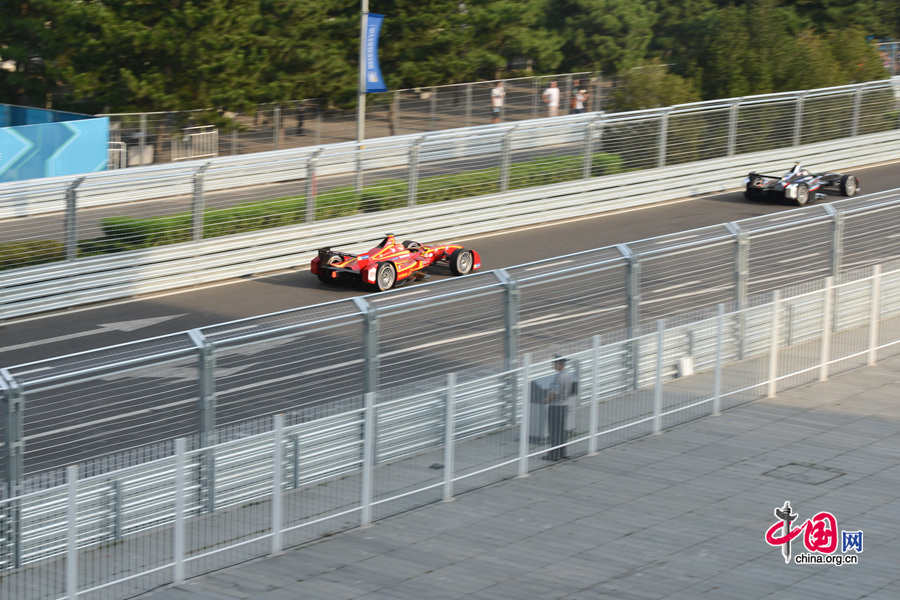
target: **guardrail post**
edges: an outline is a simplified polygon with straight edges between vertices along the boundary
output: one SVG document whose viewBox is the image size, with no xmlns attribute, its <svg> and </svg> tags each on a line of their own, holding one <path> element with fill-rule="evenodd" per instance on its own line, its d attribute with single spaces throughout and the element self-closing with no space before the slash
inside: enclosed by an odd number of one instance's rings
<svg viewBox="0 0 900 600">
<path fill-rule="evenodd" d="M 204 177 L 206 169 L 209 167 L 210 163 L 208 162 L 198 168 L 192 176 L 192 238 L 195 242 L 203 239 L 205 204 L 204 193 Z"/>
<path fill-rule="evenodd" d="M 601 335 L 594 335 L 592 338 L 592 358 L 591 381 L 592 385 L 591 398 L 591 403 L 589 415 L 589 431 L 588 454 L 592 456 L 597 454 L 598 448 L 599 416 L 600 361 Z"/>
<path fill-rule="evenodd" d="M 276 414 L 273 418 L 273 451 L 272 474 L 272 525 L 271 556 L 281 555 L 282 549 L 283 503 L 282 491 L 283 487 L 283 436 L 284 414 Z"/>
<path fill-rule="evenodd" d="M 78 499 L 78 465 L 74 465 L 66 467 L 67 487 L 67 499 L 66 520 L 67 532 L 66 555 L 66 598 L 70 600 L 77 600 L 78 596 Z"/>
<path fill-rule="evenodd" d="M 465 127 L 469 127 L 471 125 L 472 111 L 472 83 L 467 83 L 465 87 Z"/>
<path fill-rule="evenodd" d="M 122 485 L 121 481 L 117 479 L 110 480 L 110 505 L 110 513 L 112 517 L 111 530 L 110 535 L 113 541 L 120 541 L 122 537 Z"/>
<path fill-rule="evenodd" d="M 301 453 L 300 434 L 296 433 L 290 436 L 291 444 L 291 489 L 298 489 L 300 485 L 300 473 Z"/>
<path fill-rule="evenodd" d="M 361 144 L 357 144 L 355 155 L 355 191 L 358 193 L 362 191 L 364 184 L 363 155 L 364 146 Z"/>
<path fill-rule="evenodd" d="M 823 382 L 828 380 L 829 363 L 831 359 L 832 316 L 832 305 L 834 289 L 834 277 L 828 277 L 825 281 L 823 308 L 823 329 L 820 349 L 821 351 L 820 358 L 819 381 Z"/>
<path fill-rule="evenodd" d="M 532 80 L 532 118 L 538 118 L 539 98 L 541 93 L 540 88 L 540 83 L 538 77 L 534 77 Z"/>
<path fill-rule="evenodd" d="M 424 137 L 415 139 L 409 149 L 408 170 L 408 206 L 413 208 L 416 204 L 418 189 L 419 171 L 418 167 L 419 163 L 419 156 Z"/>
<path fill-rule="evenodd" d="M 653 434 L 660 434 L 662 430 L 661 422 L 663 406 L 663 374 L 664 354 L 665 332 L 665 319 L 657 319 L 657 341 L 654 391 Z"/>
<path fill-rule="evenodd" d="M 504 134 L 502 142 L 500 173 L 500 191 L 504 192 L 508 190 L 509 184 L 511 157 L 512 136 L 515 130 L 514 126 Z"/>
<path fill-rule="evenodd" d="M 747 306 L 749 273 L 749 259 L 750 241 L 748 233 L 740 228 L 739 223 L 731 222 L 725 225 L 735 237 L 735 269 L 734 273 L 735 279 L 735 321 L 737 344 L 737 360 L 743 360 L 745 351 L 746 314 L 743 309 Z"/>
<path fill-rule="evenodd" d="M 66 205 L 65 220 L 65 240 L 66 260 L 73 260 L 77 258 L 78 247 L 77 240 L 78 233 L 77 220 L 77 189 L 86 178 L 82 176 L 74 180 L 67 188 L 65 194 Z"/>
<path fill-rule="evenodd" d="M 445 399 L 444 456 L 444 474 L 443 501 L 448 502 L 454 499 L 455 449 L 455 403 L 456 373 L 449 373 L 447 377 L 447 387 Z"/>
<path fill-rule="evenodd" d="M 593 141 L 597 127 L 597 120 L 590 121 L 585 129 L 583 168 L 582 177 L 585 179 L 589 179 L 592 175 L 593 145 Z"/>
<path fill-rule="evenodd" d="M 139 153 L 139 165 L 144 166 L 144 161 L 147 131 L 147 116 L 144 112 L 140 117 Z M 127 165 L 127 155 L 126 157 L 126 167 Z"/>
<path fill-rule="evenodd" d="M 772 305 L 769 358 L 767 397 L 772 398 L 776 397 L 777 388 L 778 366 L 778 356 L 780 329 L 780 290 L 774 290 L 772 298 Z"/>
<path fill-rule="evenodd" d="M 400 98 L 399 91 L 395 91 L 393 94 L 392 101 L 391 119 L 392 135 L 398 135 L 399 133 L 400 113 L 399 115 L 400 107 Z"/>
<path fill-rule="evenodd" d="M 734 102 L 730 105 L 729 112 L 727 147 L 726 156 L 732 156 L 735 154 L 736 148 L 740 100 Z"/>
<path fill-rule="evenodd" d="M 198 351 L 198 422 L 199 448 L 208 448 L 216 443 L 216 401 L 215 378 L 216 360 L 214 347 L 198 328 L 188 331 L 189 337 Z M 215 448 L 210 448 L 200 454 L 200 481 L 199 491 L 201 495 L 201 503 L 209 513 L 215 512 Z"/>
<path fill-rule="evenodd" d="M 239 147 L 239 133 L 236 127 L 231 134 L 231 155 L 237 155 Z"/>
<path fill-rule="evenodd" d="M 273 112 L 273 145 L 276 150 L 279 148 L 281 123 L 281 109 L 280 105 L 275 105 Z"/>
<path fill-rule="evenodd" d="M 429 129 L 434 129 L 437 119 L 437 86 L 432 86 L 431 90 L 432 90 L 430 98 L 430 121 Z"/>
<path fill-rule="evenodd" d="M 832 232 L 831 255 L 830 259 L 831 275 L 837 283 L 840 281 L 840 275 L 842 268 L 843 246 L 843 242 L 845 227 L 845 221 L 843 213 L 835 209 L 832 204 L 824 204 L 823 206 L 827 213 L 831 215 L 832 219 Z M 832 328 L 836 329 L 838 325 L 839 298 L 839 294 L 835 294 L 832 304 Z"/>
<path fill-rule="evenodd" d="M 505 406 L 508 416 L 508 421 L 512 426 L 516 421 L 516 403 L 518 395 L 516 388 L 517 377 L 512 372 L 516 367 L 519 350 L 519 323 L 520 291 L 516 281 L 504 268 L 493 271 L 504 288 L 504 371 L 508 373 L 505 388 Z"/>
<path fill-rule="evenodd" d="M 715 354 L 713 400 L 712 415 L 718 417 L 721 413 L 721 399 L 723 355 L 724 321 L 725 305 L 720 302 L 717 307 Z"/>
<path fill-rule="evenodd" d="M 868 366 L 874 366 L 877 362 L 877 354 L 879 343 L 881 295 L 881 280 L 882 268 L 880 264 L 876 264 L 873 268 L 870 301 L 869 330 L 869 339 L 867 361 Z"/>
<path fill-rule="evenodd" d="M 372 517 L 373 485 L 373 479 L 375 446 L 376 416 L 375 406 L 376 401 L 374 392 L 367 392 L 364 396 L 363 452 L 362 463 L 361 504 L 361 527 L 367 527 L 371 525 Z"/>
<path fill-rule="evenodd" d="M 660 115 L 660 128 L 658 140 L 658 151 L 657 166 L 663 168 L 666 164 L 667 145 L 668 131 L 668 124 L 670 109 L 665 109 Z"/>
<path fill-rule="evenodd" d="M 636 390 L 639 386 L 640 356 L 640 306 L 641 296 L 640 292 L 641 268 L 639 257 L 630 248 L 627 244 L 618 244 L 617 248 L 627 262 L 626 277 L 625 283 L 627 303 L 626 313 L 626 334 L 628 339 L 632 340 L 629 345 L 628 358 L 632 388 Z"/>
<path fill-rule="evenodd" d="M 323 125 L 322 111 L 321 106 L 317 105 L 316 110 L 316 115 L 315 120 L 316 124 L 315 139 L 315 145 L 317 146 L 321 145 L 322 123 Z"/>
<path fill-rule="evenodd" d="M 531 353 L 526 353 L 523 357 L 522 362 L 521 373 L 522 383 L 520 384 L 521 392 L 521 404 L 519 408 L 520 419 L 519 446 L 518 477 L 527 477 L 529 473 L 529 454 L 530 446 L 529 442 L 530 428 L 530 377 Z"/>
<path fill-rule="evenodd" d="M 363 298 L 358 296 L 353 298 L 354 302 L 362 314 L 363 320 L 363 351 L 365 364 L 363 380 L 364 382 L 363 393 L 376 393 L 378 385 L 379 357 L 378 353 L 379 339 L 378 317 L 376 308 Z"/>
<path fill-rule="evenodd" d="M 311 223 L 315 221 L 316 209 L 317 187 L 317 175 L 318 159 L 323 149 L 319 148 L 314 151 L 307 160 L 306 170 L 305 193 L 305 223 Z"/>
<path fill-rule="evenodd" d="M 24 465 L 24 451 L 25 443 L 23 435 L 24 417 L 26 404 L 25 393 L 19 384 L 6 368 L 0 370 L 0 390 L 4 406 L 0 418 L 4 419 L 4 429 L 6 433 L 5 446 L 6 482 L 7 498 L 15 498 L 20 494 Z M 3 554 L 8 555 L 8 562 L 17 568 L 22 565 L 21 528 L 21 507 L 19 501 L 6 501 L 8 512 L 6 517 L 5 548 Z"/>
<path fill-rule="evenodd" d="M 798 94 L 796 98 L 793 138 L 793 146 L 800 146 L 802 139 L 802 133 L 803 115 L 806 92 L 805 91 Z"/>
<path fill-rule="evenodd" d="M 178 585 L 183 584 L 185 580 L 185 512 L 186 502 L 185 467 L 186 441 L 183 437 L 175 440 L 175 484 L 173 538 L 173 584 Z"/>
<path fill-rule="evenodd" d="M 853 109 L 851 127 L 851 137 L 856 137 L 858 134 L 861 109 L 862 96 L 864 92 L 864 84 L 860 84 L 854 92 Z"/>
</svg>

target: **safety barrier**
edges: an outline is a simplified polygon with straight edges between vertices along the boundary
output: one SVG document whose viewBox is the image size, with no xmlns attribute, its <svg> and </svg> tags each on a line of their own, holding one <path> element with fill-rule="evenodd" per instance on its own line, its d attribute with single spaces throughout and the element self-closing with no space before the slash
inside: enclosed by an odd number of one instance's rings
<svg viewBox="0 0 900 600">
<path fill-rule="evenodd" d="M 534 360 L 526 353 L 515 367 L 464 380 L 451 372 L 441 386 L 393 398 L 390 392 L 370 392 L 354 407 L 319 416 L 307 408 L 274 417 L 256 435 L 194 449 L 181 438 L 170 455 L 146 464 L 88 477 L 69 466 L 66 484 L 1 501 L 0 586 L 3 596 L 22 600 L 68 598 L 102 590 L 106 597 L 120 598 L 252 558 L 278 553 L 285 547 L 442 499 L 450 500 L 458 493 L 535 469 L 540 457 L 564 448 L 572 455 L 592 454 L 608 446 L 710 414 L 811 381 L 824 381 L 838 371 L 878 362 L 878 358 L 894 353 L 900 338 L 900 267 L 894 264 L 848 271 L 837 283 L 830 277 L 756 296 L 747 307 L 736 310 L 726 305 L 656 321 L 648 333 L 615 341 L 599 336 L 572 342 L 565 353 L 576 392 L 568 402 L 565 437 L 549 433 L 544 393 L 558 388 L 550 361 Z M 636 345 L 642 349 L 641 367 L 634 387 L 626 358 Z"/>
<path fill-rule="evenodd" d="M 796 147 L 620 174 L 514 192 L 335 219 L 307 225 L 299 225 L 198 241 L 5 271 L 0 274 L 0 319 L 80 305 L 307 264 L 319 246 L 346 246 L 360 250 L 371 245 L 383 231 L 392 230 L 427 241 L 474 234 L 660 202 L 666 200 L 733 189 L 750 170 L 781 171 L 795 159 L 811 166 L 837 169 L 895 159 L 900 153 L 900 136 L 893 131 Z"/>
</svg>

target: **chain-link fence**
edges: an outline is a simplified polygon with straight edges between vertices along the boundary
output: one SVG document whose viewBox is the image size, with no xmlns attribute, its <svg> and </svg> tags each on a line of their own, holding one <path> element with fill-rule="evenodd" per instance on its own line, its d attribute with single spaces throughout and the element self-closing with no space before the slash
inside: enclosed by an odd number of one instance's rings
<svg viewBox="0 0 900 600">
<path fill-rule="evenodd" d="M 895 76 L 900 75 L 900 42 L 893 41 L 877 44 L 880 57 L 885 68 L 891 76 Z"/>
<path fill-rule="evenodd" d="M 251 434 L 232 440 L 210 440 L 204 446 L 181 437 L 156 461 L 97 474 L 72 465 L 57 486 L 0 500 L 0 590 L 6 598 L 47 600 L 84 595 L 118 599 L 242 562 L 439 500 L 506 478 L 525 475 L 549 461 L 596 453 L 604 448 L 813 381 L 826 381 L 834 372 L 869 364 L 896 353 L 900 339 L 900 263 L 844 270 L 841 279 L 821 278 L 759 294 L 740 309 L 732 301 L 653 321 L 632 334 L 569 338 L 564 344 L 538 345 L 511 366 L 483 364 L 476 375 L 462 362 L 447 364 L 448 373 L 410 388 L 404 384 L 416 348 L 429 342 L 417 339 L 383 347 L 381 374 L 378 386 L 346 403 L 313 408 L 272 407 L 273 415 L 248 427 Z M 312 333 L 271 318 L 266 338 L 308 336 Z M 398 301 L 381 296 L 377 306 L 394 313 L 420 308 L 408 295 Z M 323 358 L 324 373 L 344 369 L 363 375 L 367 369 Z M 452 292 L 429 304 L 442 313 L 451 312 Z M 458 337 L 499 338 L 490 330 L 477 335 L 473 329 L 457 331 Z M 492 289 L 475 287 L 461 297 L 466 304 Z M 244 343 L 249 343 L 261 332 L 249 326 Z M 434 358 L 452 362 L 453 352 Z M 508 287 L 496 293 L 513 298 Z"/>
</svg>

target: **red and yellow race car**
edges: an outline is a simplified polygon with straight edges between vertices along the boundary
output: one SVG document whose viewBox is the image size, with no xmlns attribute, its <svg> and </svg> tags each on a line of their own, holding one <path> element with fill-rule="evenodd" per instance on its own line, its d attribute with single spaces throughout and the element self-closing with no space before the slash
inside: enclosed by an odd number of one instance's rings
<svg viewBox="0 0 900 600">
<path fill-rule="evenodd" d="M 373 290 L 383 291 L 388 290 L 401 281 L 424 276 L 423 269 L 439 262 L 445 262 L 454 275 L 466 275 L 480 268 L 481 264 L 479 254 L 475 251 L 459 245 L 445 245 L 431 246 L 408 240 L 398 244 L 393 234 L 386 234 L 385 238 L 376 246 L 366 253 L 357 255 L 325 248 L 319 249 L 318 254 L 311 262 L 311 272 L 319 277 L 322 282 L 331 283 L 343 280 L 358 280 Z"/>
</svg>

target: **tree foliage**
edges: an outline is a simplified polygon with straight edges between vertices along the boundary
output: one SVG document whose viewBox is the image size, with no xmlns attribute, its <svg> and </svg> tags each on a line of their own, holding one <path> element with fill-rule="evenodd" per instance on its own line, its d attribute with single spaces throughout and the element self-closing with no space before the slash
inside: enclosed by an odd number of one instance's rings
<svg viewBox="0 0 900 600">
<path fill-rule="evenodd" d="M 371 0 L 371 11 L 386 14 L 381 47 L 382 70 L 390 88 L 414 87 L 517 75 L 529 69 L 539 73 L 590 70 L 621 77 L 638 90 L 618 99 L 625 106 L 648 106 L 676 98 L 738 96 L 862 81 L 886 76 L 882 63 L 870 40 L 900 37 L 900 0 L 429 0 Z M 86 112 L 169 110 L 217 106 L 238 111 L 260 102 L 319 97 L 335 104 L 352 104 L 357 84 L 359 3 L 352 0 L 7 0 L 0 29 L 0 101 L 81 110 Z"/>
</svg>

